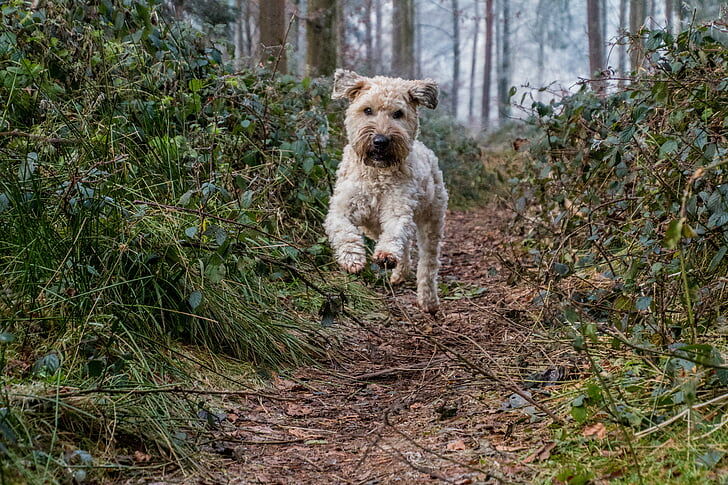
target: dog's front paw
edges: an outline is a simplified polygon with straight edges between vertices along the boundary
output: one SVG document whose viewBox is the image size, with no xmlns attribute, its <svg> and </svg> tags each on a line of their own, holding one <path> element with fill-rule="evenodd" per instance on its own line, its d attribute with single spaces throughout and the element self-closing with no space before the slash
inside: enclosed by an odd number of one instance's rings
<svg viewBox="0 0 728 485">
<path fill-rule="evenodd" d="M 420 308 L 424 311 L 434 316 L 439 310 L 439 302 L 436 300 L 431 300 L 429 301 L 422 301 L 418 302 Z"/>
<path fill-rule="evenodd" d="M 348 252 L 343 254 L 338 258 L 338 262 L 341 268 L 345 271 L 352 274 L 356 274 L 362 271 L 366 264 L 366 257 L 358 253 Z"/>
<path fill-rule="evenodd" d="M 398 260 L 395 255 L 389 252 L 379 250 L 374 253 L 373 258 L 376 264 L 383 268 L 392 269 L 396 267 L 398 263 Z"/>
</svg>

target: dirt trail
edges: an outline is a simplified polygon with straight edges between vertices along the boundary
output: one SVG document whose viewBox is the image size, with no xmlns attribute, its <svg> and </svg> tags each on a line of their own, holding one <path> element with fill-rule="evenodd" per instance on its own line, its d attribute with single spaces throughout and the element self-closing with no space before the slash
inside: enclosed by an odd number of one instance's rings
<svg viewBox="0 0 728 485">
<path fill-rule="evenodd" d="M 302 368 L 288 378 L 274 380 L 275 393 L 281 400 L 249 398 L 228 411 L 231 425 L 223 434 L 230 442 L 217 452 L 229 455 L 223 470 L 216 470 L 210 482 L 285 484 L 358 483 L 363 484 L 409 483 L 478 483 L 527 482 L 532 475 L 528 455 L 537 450 L 549 452 L 545 429 L 550 419 L 533 418 L 533 408 L 501 409 L 503 403 L 515 398 L 508 386 L 515 383 L 520 386 L 527 374 L 550 365 L 539 344 L 535 344 L 529 330 L 517 322 L 534 295 L 530 289 L 512 285 L 497 255 L 508 250 L 510 240 L 504 234 L 505 218 L 497 208 L 484 208 L 474 211 L 449 213 L 441 276 L 448 287 L 439 317 L 434 319 L 416 309 L 412 282 L 388 295 L 391 318 L 367 322 L 366 329 L 350 323 L 343 327 L 345 360 L 329 368 Z M 467 367 L 471 364 L 485 371 L 486 377 Z"/>
</svg>

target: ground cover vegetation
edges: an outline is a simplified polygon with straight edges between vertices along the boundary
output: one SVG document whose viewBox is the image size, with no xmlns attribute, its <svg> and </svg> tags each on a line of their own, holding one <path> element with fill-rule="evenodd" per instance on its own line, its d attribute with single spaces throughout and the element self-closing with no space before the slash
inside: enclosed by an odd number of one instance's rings
<svg viewBox="0 0 728 485">
<path fill-rule="evenodd" d="M 362 314 L 378 305 L 366 287 L 336 272 L 320 228 L 341 146 L 341 105 L 330 106 L 328 80 L 299 79 L 257 68 L 234 72 L 214 44 L 188 25 L 167 20 L 156 3 L 134 0 L 44 2 L 38 10 L 21 0 L 3 2 L 0 46 L 0 216 L 0 473 L 3 483 L 81 481 L 137 473 L 157 475 L 172 467 L 195 467 L 194 457 L 218 419 L 214 393 L 246 392 L 272 369 L 325 358 L 336 338 L 328 328 L 346 307 Z M 478 146 L 440 118 L 427 122 L 449 130 L 458 152 L 452 156 L 448 145 L 433 147 L 453 170 L 461 160 L 478 160 Z M 480 169 L 471 169 L 468 188 L 489 177 Z M 479 196 L 474 189 L 461 196 L 465 204 Z M 377 271 L 368 270 L 364 282 L 377 282 Z"/>
<path fill-rule="evenodd" d="M 539 289 L 535 302 L 538 320 L 581 355 L 585 377 L 566 387 L 557 400 L 571 416 L 571 424 L 555 429 L 556 450 L 542 468 L 544 482 L 693 483 L 725 479 L 724 455 L 728 452 L 725 408 L 728 403 L 727 320 L 728 185 L 725 180 L 728 157 L 728 47 L 725 41 L 725 23 L 687 29 L 675 36 L 664 31 L 643 31 L 645 64 L 625 88 L 605 96 L 586 88 L 552 104 L 534 103 L 533 108 L 543 136 L 533 139 L 521 177 L 514 179 L 514 206 L 526 235 L 523 242 L 529 261 L 516 270 Z"/>
</svg>

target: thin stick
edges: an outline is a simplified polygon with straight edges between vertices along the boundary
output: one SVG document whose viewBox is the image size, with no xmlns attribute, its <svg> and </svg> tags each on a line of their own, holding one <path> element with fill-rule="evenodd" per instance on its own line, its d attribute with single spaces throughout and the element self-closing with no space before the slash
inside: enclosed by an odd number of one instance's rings
<svg viewBox="0 0 728 485">
<path fill-rule="evenodd" d="M 727 393 L 709 400 L 698 405 L 690 406 L 671 418 L 648 429 L 635 433 L 635 437 L 640 438 L 648 435 L 656 431 L 673 423 L 692 411 L 705 407 L 728 398 L 728 393 Z"/>
</svg>

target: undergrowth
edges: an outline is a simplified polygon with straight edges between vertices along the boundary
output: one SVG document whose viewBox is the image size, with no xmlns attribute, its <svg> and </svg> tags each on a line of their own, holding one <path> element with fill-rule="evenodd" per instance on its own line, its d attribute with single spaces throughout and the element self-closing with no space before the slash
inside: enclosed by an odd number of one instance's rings
<svg viewBox="0 0 728 485">
<path fill-rule="evenodd" d="M 728 159 L 728 53 L 723 24 L 689 29 L 675 36 L 663 31 L 646 32 L 647 65 L 624 90 L 603 97 L 584 87 L 578 93 L 551 104 L 533 103 L 544 136 L 531 142 L 530 155 L 518 184 L 515 208 L 528 232 L 524 241 L 532 267 L 521 267 L 521 275 L 540 288 L 535 303 L 541 307 L 542 323 L 571 343 L 589 370 L 587 376 L 565 390 L 558 400 L 572 420 L 553 434 L 558 445 L 543 466 L 543 482 L 576 483 L 605 480 L 616 483 L 688 483 L 725 479 L 726 427 L 725 408 L 728 403 L 727 324 L 728 185 L 725 178 Z"/>
</svg>

